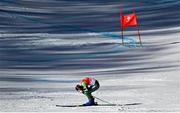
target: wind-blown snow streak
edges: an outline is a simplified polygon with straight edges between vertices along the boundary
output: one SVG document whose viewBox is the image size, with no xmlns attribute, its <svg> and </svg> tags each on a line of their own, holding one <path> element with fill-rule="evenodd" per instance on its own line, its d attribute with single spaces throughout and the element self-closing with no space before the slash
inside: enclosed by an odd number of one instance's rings
<svg viewBox="0 0 180 113">
<path fill-rule="evenodd" d="M 180 22 L 179 17 L 180 13 L 179 10 L 179 6 L 180 2 L 177 0 L 163 0 L 153 1 L 143 0 L 136 2 L 129 0 L 117 1 L 107 0 L 99 1 L 95 0 L 87 1 L 72 0 L 68 1 L 64 0 L 44 0 L 40 1 L 32 0 L 25 1 L 19 0 L 14 1 L 10 0 L 1 0 L 0 5 L 0 32 L 4 33 L 40 33 L 75 33 L 80 32 L 91 31 L 100 32 L 119 31 L 119 4 L 123 4 L 123 13 L 126 14 L 131 12 L 132 6 L 136 6 L 140 26 L 142 30 L 149 29 L 157 29 L 162 28 L 173 27 L 178 26 Z"/>
</svg>

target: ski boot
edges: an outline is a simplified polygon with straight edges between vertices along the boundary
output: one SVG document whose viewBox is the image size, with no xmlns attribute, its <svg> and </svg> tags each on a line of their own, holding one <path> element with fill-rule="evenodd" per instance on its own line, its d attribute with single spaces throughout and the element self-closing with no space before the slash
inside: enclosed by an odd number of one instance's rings
<svg viewBox="0 0 180 113">
<path fill-rule="evenodd" d="M 97 105 L 97 102 L 94 101 L 94 98 L 93 98 L 89 99 L 90 100 L 86 103 L 82 105 L 84 106 L 88 106 Z"/>
</svg>

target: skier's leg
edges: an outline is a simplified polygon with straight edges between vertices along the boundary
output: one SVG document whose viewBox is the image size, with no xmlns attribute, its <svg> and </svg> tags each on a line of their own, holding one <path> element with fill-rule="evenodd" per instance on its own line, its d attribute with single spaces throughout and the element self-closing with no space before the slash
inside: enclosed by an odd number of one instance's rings
<svg viewBox="0 0 180 113">
<path fill-rule="evenodd" d="M 89 101 L 90 102 L 85 103 L 84 105 L 88 106 L 92 105 L 96 105 L 98 103 L 94 101 L 94 98 L 91 93 L 97 90 L 97 88 L 98 90 L 100 86 L 98 81 L 96 79 L 95 84 L 95 85 L 90 87 L 88 90 L 89 91 L 84 94 L 87 96 L 87 97 Z"/>
<path fill-rule="evenodd" d="M 98 88 L 99 90 L 100 85 L 98 81 L 96 79 L 95 84 L 95 85 L 91 87 L 90 88 L 89 90 L 91 93 L 97 90 Z"/>
<path fill-rule="evenodd" d="M 97 104 L 94 102 L 94 98 L 90 92 L 84 94 L 87 96 L 88 100 L 88 102 L 82 105 L 86 106 L 89 106 Z"/>
</svg>

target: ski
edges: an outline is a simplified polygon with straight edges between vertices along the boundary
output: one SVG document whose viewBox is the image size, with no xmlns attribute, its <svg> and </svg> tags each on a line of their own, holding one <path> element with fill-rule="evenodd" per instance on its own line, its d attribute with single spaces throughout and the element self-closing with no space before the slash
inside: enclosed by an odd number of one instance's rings
<svg viewBox="0 0 180 113">
<path fill-rule="evenodd" d="M 56 107 L 81 107 L 85 105 L 83 105 L 56 105 Z"/>
<path fill-rule="evenodd" d="M 56 105 L 56 107 L 87 107 L 89 106 L 81 105 Z M 93 106 L 116 106 L 116 104 L 98 104 L 96 105 L 90 105 Z"/>
<path fill-rule="evenodd" d="M 90 105 L 93 106 L 129 106 L 136 105 L 140 105 L 142 103 L 133 103 L 129 104 L 102 104 Z M 89 106 L 81 105 L 56 105 L 56 107 L 87 107 Z"/>
</svg>

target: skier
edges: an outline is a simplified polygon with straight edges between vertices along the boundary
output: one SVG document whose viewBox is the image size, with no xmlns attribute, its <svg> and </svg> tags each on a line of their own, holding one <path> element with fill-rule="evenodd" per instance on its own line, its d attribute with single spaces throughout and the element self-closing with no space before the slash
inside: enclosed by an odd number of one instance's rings
<svg viewBox="0 0 180 113">
<path fill-rule="evenodd" d="M 80 84 L 77 84 L 75 88 L 77 91 L 82 93 L 87 96 L 87 97 L 89 101 L 86 103 L 82 105 L 86 106 L 97 105 L 97 102 L 94 101 L 94 98 L 91 93 L 95 91 L 100 87 L 99 82 L 95 79 L 90 77 L 86 77 L 80 81 Z"/>
</svg>

